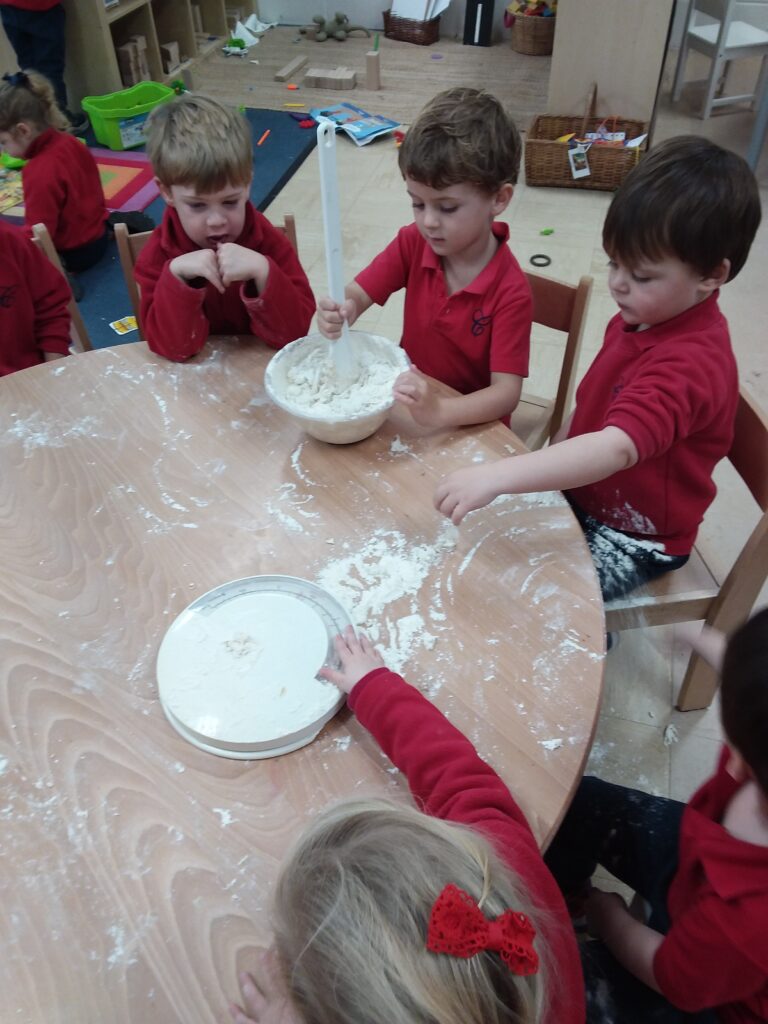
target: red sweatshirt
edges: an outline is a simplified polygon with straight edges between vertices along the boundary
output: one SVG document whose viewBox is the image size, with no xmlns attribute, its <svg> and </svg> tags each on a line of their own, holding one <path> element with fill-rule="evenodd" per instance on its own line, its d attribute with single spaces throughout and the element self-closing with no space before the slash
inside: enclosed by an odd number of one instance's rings
<svg viewBox="0 0 768 1024">
<path fill-rule="evenodd" d="M 35 11 L 45 11 L 49 10 L 60 3 L 60 0 L 0 0 L 0 6 L 10 6 L 24 10 Z"/>
<path fill-rule="evenodd" d="M 26 164 L 22 170 L 22 178 L 25 206 L 25 223 L 29 228 L 38 223 L 45 223 L 57 251 L 73 249 L 96 240 L 104 233 L 107 215 L 100 176 L 94 157 L 85 145 L 73 136 L 50 127 L 34 140 L 25 153 Z"/>
<path fill-rule="evenodd" d="M 64 278 L 19 228 L 0 223 L 0 376 L 38 364 L 43 361 L 45 352 L 67 354 L 69 349 L 70 317 L 67 308 L 70 297 L 70 290 Z"/>
<path fill-rule="evenodd" d="M 305 273 L 293 248 L 283 233 L 277 229 L 248 202 L 244 227 L 237 244 L 259 252 L 267 258 L 270 266 L 266 289 L 258 296 L 251 281 L 232 282 L 223 294 L 207 281 L 196 287 L 178 279 L 170 271 L 169 264 L 175 257 L 199 249 L 184 232 L 175 209 L 168 207 L 161 223 L 141 252 L 135 267 L 135 277 L 141 292 L 141 327 L 149 346 L 154 352 L 174 360 L 183 360 L 199 353 L 210 334 L 241 334 L 258 336 L 276 350 L 307 333 L 315 308 L 315 300 Z"/>
<path fill-rule="evenodd" d="M 371 671 L 351 690 L 348 703 L 362 725 L 366 727 L 396 767 L 405 774 L 416 803 L 429 815 L 471 826 L 486 836 L 506 863 L 523 881 L 533 902 L 545 910 L 547 931 L 539 937 L 548 944 L 551 969 L 549 982 L 547 1024 L 583 1024 L 585 1017 L 584 981 L 574 932 L 559 888 L 544 863 L 536 841 L 525 818 L 503 781 L 479 756 L 469 741 L 427 700 L 399 676 L 384 668 Z"/>
<path fill-rule="evenodd" d="M 689 554 L 700 523 L 717 490 L 711 476 L 716 465 L 731 449 L 738 396 L 738 374 L 727 323 L 718 307 L 716 293 L 668 321 L 637 331 L 625 324 L 618 314 L 609 322 L 602 347 L 577 389 L 576 404 L 568 435 L 572 437 L 614 425 L 629 434 L 640 456 L 635 465 L 599 481 L 568 491 L 578 507 L 610 527 L 657 544 L 669 555 Z"/>
<path fill-rule="evenodd" d="M 684 812 L 680 832 L 678 867 L 666 894 L 671 926 L 654 956 L 653 971 L 663 995 L 676 1007 L 690 1013 L 716 1006 L 718 1019 L 727 1024 L 753 1024 L 768 1021 L 768 849 L 731 835 L 721 824 L 725 811 L 743 784 L 732 779 L 725 769 L 731 752 L 723 747 L 716 773 L 694 794 Z"/>
</svg>

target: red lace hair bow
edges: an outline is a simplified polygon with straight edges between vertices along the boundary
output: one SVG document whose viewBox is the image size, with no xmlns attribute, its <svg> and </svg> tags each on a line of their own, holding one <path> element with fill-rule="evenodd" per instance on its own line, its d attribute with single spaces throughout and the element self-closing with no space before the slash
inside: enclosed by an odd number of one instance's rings
<svg viewBox="0 0 768 1024">
<path fill-rule="evenodd" d="M 494 919 L 488 920 L 470 895 L 453 884 L 447 884 L 433 904 L 428 927 L 427 950 L 436 953 L 442 953 L 461 958 L 469 958 L 484 950 L 497 951 L 512 972 L 519 975 L 529 975 L 537 972 L 539 964 L 538 954 L 533 947 L 535 930 L 526 914 L 508 909 Z"/>
</svg>

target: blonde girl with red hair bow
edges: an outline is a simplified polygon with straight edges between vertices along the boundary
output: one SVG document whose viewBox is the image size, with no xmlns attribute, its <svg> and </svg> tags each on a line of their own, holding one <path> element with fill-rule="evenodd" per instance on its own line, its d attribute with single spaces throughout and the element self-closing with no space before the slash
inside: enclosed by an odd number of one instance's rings
<svg viewBox="0 0 768 1024">
<path fill-rule="evenodd" d="M 341 669 L 323 671 L 324 676 L 349 694 L 349 706 L 407 780 L 418 807 L 378 799 L 345 801 L 323 812 L 308 828 L 285 863 L 277 886 L 273 916 L 275 946 L 250 974 L 240 975 L 242 1004 L 229 1006 L 234 1024 L 566 1024 L 582 1024 L 585 1016 L 583 983 L 577 943 L 562 896 L 544 863 L 534 836 L 508 788 L 471 745 L 421 693 L 387 668 L 367 639 L 350 629 L 335 641 Z"/>
</svg>

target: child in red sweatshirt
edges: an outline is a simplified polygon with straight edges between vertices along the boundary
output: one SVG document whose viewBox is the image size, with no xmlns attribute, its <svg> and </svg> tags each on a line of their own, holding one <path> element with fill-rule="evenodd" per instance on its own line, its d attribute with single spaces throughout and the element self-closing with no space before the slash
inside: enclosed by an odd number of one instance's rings
<svg viewBox="0 0 768 1024">
<path fill-rule="evenodd" d="M 147 122 L 147 148 L 162 195 L 168 205 L 162 223 L 141 252 L 134 271 L 141 293 L 141 328 L 151 350 L 176 361 L 198 354 L 210 334 L 254 334 L 276 349 L 307 333 L 315 305 L 308 279 L 289 240 L 252 206 L 249 197 L 253 167 L 251 130 L 243 116 L 201 95 L 185 94 L 154 110 Z"/>
<path fill-rule="evenodd" d="M 84 144 L 65 131 L 68 121 L 59 108 L 50 81 L 34 71 L 5 75 L 0 87 L 0 147 L 11 155 L 28 161 L 22 171 L 26 225 L 31 237 L 31 228 L 39 222 L 45 225 L 66 270 L 71 273 L 83 272 L 101 259 L 108 243 L 107 213 L 99 172 L 93 155 Z"/>
<path fill-rule="evenodd" d="M 70 318 L 67 307 L 70 297 L 69 288 L 64 278 L 43 254 L 17 229 L 0 222 L 0 376 L 44 362 L 68 355 L 70 340 Z"/>
</svg>

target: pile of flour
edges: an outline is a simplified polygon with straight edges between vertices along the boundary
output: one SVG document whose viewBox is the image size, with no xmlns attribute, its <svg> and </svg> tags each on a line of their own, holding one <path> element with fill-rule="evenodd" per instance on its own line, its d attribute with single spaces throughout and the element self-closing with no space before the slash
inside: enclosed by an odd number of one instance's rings
<svg viewBox="0 0 768 1024">
<path fill-rule="evenodd" d="M 401 352 L 389 343 L 371 337 L 355 339 L 356 364 L 351 378 L 338 379 L 331 345 L 323 338 L 306 342 L 299 347 L 293 360 L 286 368 L 286 380 L 283 398 L 305 415 L 325 417 L 351 418 L 382 410 L 392 403 L 392 391 L 395 379 L 405 368 L 404 362 L 397 358 Z"/>
</svg>

